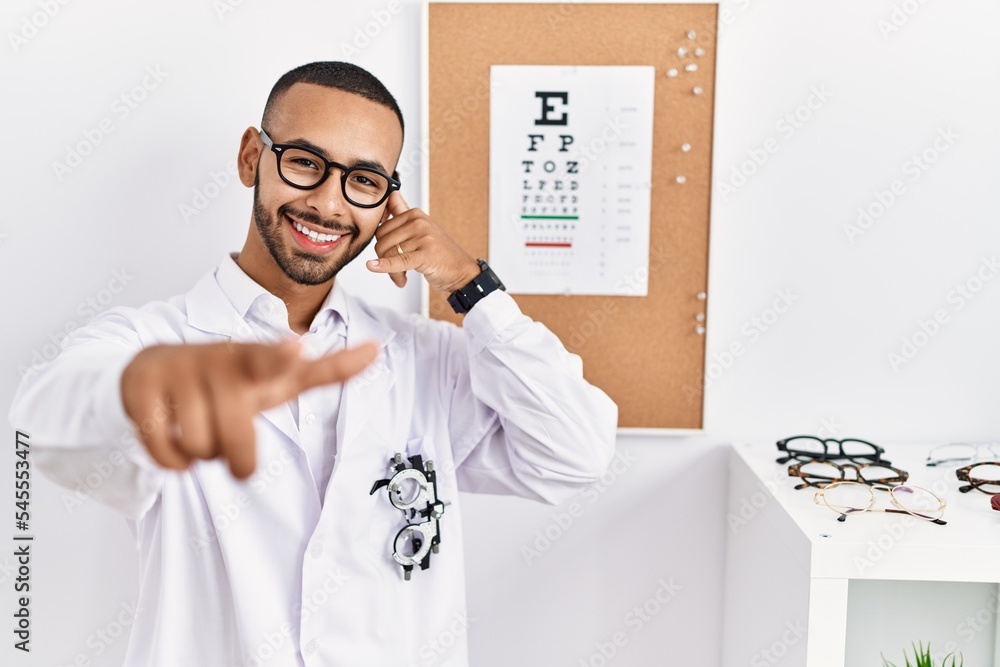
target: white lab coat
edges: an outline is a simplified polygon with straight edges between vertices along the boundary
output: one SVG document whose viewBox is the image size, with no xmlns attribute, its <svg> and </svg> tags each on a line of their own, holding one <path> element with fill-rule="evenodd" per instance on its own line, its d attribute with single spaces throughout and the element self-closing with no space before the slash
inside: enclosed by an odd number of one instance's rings
<svg viewBox="0 0 1000 667">
<path fill-rule="evenodd" d="M 141 559 L 139 611 L 127 651 L 126 667 L 172 667 L 257 665 L 326 667 L 468 665 L 460 491 L 511 494 L 552 503 L 562 502 L 602 475 L 613 455 L 618 407 L 601 391 L 583 380 L 581 358 L 567 352 L 553 333 L 521 313 L 514 300 L 504 292 L 491 293 L 466 315 L 462 327 L 376 307 L 348 294 L 348 347 L 373 339 L 381 342 L 380 361 L 345 385 L 337 428 L 337 459 L 322 506 L 303 451 L 296 443 L 297 427 L 287 402 L 256 417 L 257 469 L 248 481 L 236 481 L 222 460 L 198 461 L 186 472 L 167 471 L 157 466 L 136 439 L 121 404 L 120 372 L 140 348 L 160 343 L 257 342 L 219 286 L 213 269 L 186 294 L 136 308 L 114 307 L 66 338 L 61 355 L 21 383 L 9 415 L 13 426 L 31 434 L 34 465 L 60 484 L 72 488 L 98 468 L 111 475 L 90 492 L 94 498 L 123 514 L 136 537 Z M 370 496 L 372 483 L 387 476 L 389 458 L 397 451 L 432 459 L 438 472 L 439 498 L 451 502 L 441 520 L 441 547 L 426 570 L 415 569 L 407 582 L 391 556 L 391 541 L 402 526 L 401 513 L 390 505 L 384 489 Z"/>
</svg>

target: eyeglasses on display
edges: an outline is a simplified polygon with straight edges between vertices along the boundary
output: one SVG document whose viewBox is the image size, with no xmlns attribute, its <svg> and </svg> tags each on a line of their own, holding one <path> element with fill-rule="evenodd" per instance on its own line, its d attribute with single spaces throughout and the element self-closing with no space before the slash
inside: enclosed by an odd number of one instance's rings
<svg viewBox="0 0 1000 667">
<path fill-rule="evenodd" d="M 822 487 L 835 482 L 852 481 L 867 485 L 877 485 L 890 486 L 904 483 L 908 478 L 909 472 L 887 465 L 886 462 L 862 464 L 849 463 L 841 464 L 832 461 L 810 460 L 799 461 L 789 466 L 788 473 L 790 477 L 799 477 L 803 482 L 794 488 Z"/>
<path fill-rule="evenodd" d="M 959 492 L 966 493 L 974 489 L 990 495 L 1000 493 L 1000 462 L 983 462 L 966 466 L 955 471 L 958 479 L 969 484 L 959 487 Z"/>
<path fill-rule="evenodd" d="M 374 208 L 383 203 L 393 190 L 399 190 L 401 182 L 369 166 L 358 166 L 352 167 L 328 160 L 321 154 L 310 148 L 295 144 L 274 143 L 262 127 L 260 134 L 262 142 L 276 154 L 278 174 L 285 183 L 297 188 L 307 190 L 319 187 L 328 178 L 331 167 L 341 170 L 341 183 L 344 196 L 349 203 L 361 208 Z"/>
<path fill-rule="evenodd" d="M 1000 461 L 1000 443 L 990 442 L 992 443 L 951 443 L 937 446 L 931 449 L 927 458 L 926 465 L 930 467 L 969 464 L 982 461 Z"/>
<path fill-rule="evenodd" d="M 896 486 L 877 484 L 868 485 L 853 481 L 839 481 L 827 485 L 814 494 L 814 503 L 825 505 L 838 514 L 838 521 L 845 522 L 849 513 L 870 512 L 883 512 L 905 514 L 940 525 L 948 523 L 942 519 L 947 502 L 933 493 L 921 487 L 900 484 Z M 889 492 L 891 501 L 895 508 L 876 508 L 875 489 Z"/>
<path fill-rule="evenodd" d="M 883 448 L 870 442 L 854 438 L 836 439 L 804 435 L 799 435 L 780 440 L 776 443 L 778 450 L 786 454 L 776 459 L 776 463 L 785 463 L 793 459 L 826 461 L 835 460 L 845 460 L 862 463 L 881 463 L 890 464 L 888 460 L 881 458 L 884 453 Z"/>
</svg>

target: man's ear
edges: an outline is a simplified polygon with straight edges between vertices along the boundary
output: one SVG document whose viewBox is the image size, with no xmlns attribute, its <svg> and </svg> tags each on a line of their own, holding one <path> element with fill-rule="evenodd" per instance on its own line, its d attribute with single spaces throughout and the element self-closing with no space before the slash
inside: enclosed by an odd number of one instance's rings
<svg viewBox="0 0 1000 667">
<path fill-rule="evenodd" d="M 255 180 L 257 167 L 259 163 L 261 144 L 258 131 L 254 127 L 249 127 L 242 136 L 237 159 L 237 166 L 240 179 L 244 186 L 249 187 L 253 187 Z"/>
</svg>

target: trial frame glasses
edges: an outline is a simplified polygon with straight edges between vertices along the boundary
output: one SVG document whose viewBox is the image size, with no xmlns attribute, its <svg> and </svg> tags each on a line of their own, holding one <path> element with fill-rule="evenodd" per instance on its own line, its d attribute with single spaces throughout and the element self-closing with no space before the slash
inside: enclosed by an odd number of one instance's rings
<svg viewBox="0 0 1000 667">
<path fill-rule="evenodd" d="M 840 515 L 837 520 L 841 522 L 846 521 L 847 515 L 854 512 L 881 512 L 907 514 L 940 525 L 948 524 L 942 518 L 946 505 L 946 501 L 927 489 L 911 485 L 902 484 L 894 486 L 879 484 L 866 485 L 856 481 L 838 481 L 823 487 L 815 493 L 813 499 L 815 504 L 823 504 Z M 875 508 L 876 499 L 874 489 L 888 491 L 894 508 Z M 844 497 L 838 498 L 837 492 L 851 489 L 861 501 L 850 504 L 842 504 Z M 925 503 L 928 507 L 913 507 L 911 505 Z M 860 489 L 866 489 L 868 494 L 867 501 Z M 833 502 L 828 494 L 834 495 Z"/>
<path fill-rule="evenodd" d="M 777 463 L 785 463 L 793 459 L 826 461 L 838 459 L 855 462 L 858 458 L 865 462 L 889 464 L 889 460 L 882 458 L 883 448 L 870 442 L 855 438 L 833 439 L 807 435 L 796 435 L 777 441 L 776 445 L 778 450 L 787 454 L 776 459 Z M 836 450 L 831 452 L 831 444 L 836 444 Z"/>
<path fill-rule="evenodd" d="M 309 190 L 317 188 L 325 182 L 329 176 L 331 167 L 341 170 L 341 189 L 346 201 L 360 208 L 374 208 L 382 204 L 392 192 L 400 189 L 402 183 L 397 179 L 369 166 L 358 166 L 352 167 L 329 160 L 325 156 L 310 148 L 296 144 L 275 143 L 262 127 L 259 133 L 261 140 L 276 156 L 276 164 L 279 176 L 285 183 L 298 189 Z M 287 151 L 303 151 L 325 167 L 314 184 L 305 184 L 289 179 L 286 175 L 282 166 L 282 160 Z M 351 196 L 348 186 L 348 177 L 355 172 L 360 172 L 363 178 L 370 174 L 376 178 L 367 177 L 374 183 L 372 193 L 381 192 L 376 201 L 366 202 L 359 201 Z"/>
</svg>

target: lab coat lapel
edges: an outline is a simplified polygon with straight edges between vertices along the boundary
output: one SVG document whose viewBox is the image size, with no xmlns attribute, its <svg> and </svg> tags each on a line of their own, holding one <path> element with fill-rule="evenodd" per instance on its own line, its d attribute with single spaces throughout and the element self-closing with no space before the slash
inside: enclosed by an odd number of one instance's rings
<svg viewBox="0 0 1000 667">
<path fill-rule="evenodd" d="M 378 320 L 359 299 L 345 292 L 348 314 L 347 347 L 351 348 L 367 341 L 377 341 L 380 345 L 379 358 L 359 375 L 345 383 L 338 420 L 338 448 L 342 451 L 349 449 L 375 414 L 384 412 L 387 403 L 386 398 L 395 381 L 395 375 L 390 356 L 390 343 L 395 336 L 395 331 Z"/>
<path fill-rule="evenodd" d="M 229 339 L 235 342 L 255 343 L 260 342 L 221 289 L 213 271 L 204 276 L 185 296 L 189 325 L 204 332 Z M 283 433 L 287 438 L 298 446 L 298 428 L 294 420 L 289 404 L 285 402 L 261 413 L 263 417 Z M 208 338 L 204 342 L 216 342 Z"/>
</svg>

